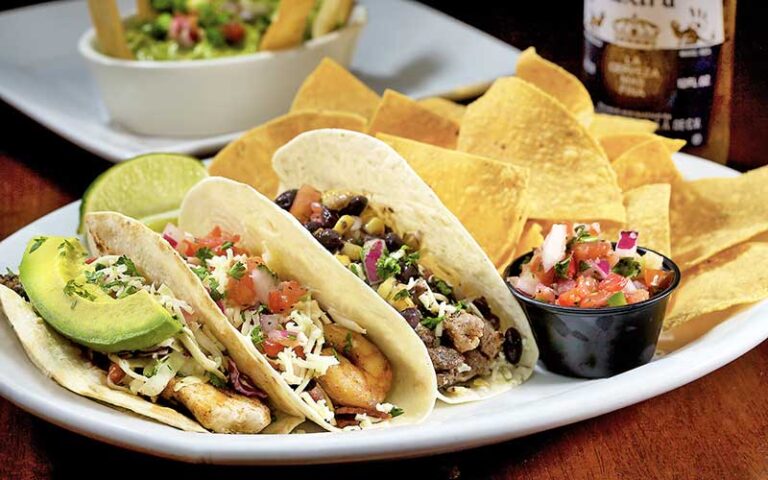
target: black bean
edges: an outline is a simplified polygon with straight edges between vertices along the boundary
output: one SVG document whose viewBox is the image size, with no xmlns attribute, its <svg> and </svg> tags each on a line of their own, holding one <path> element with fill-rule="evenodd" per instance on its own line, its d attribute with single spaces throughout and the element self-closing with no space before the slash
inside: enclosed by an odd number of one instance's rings
<svg viewBox="0 0 768 480">
<path fill-rule="evenodd" d="M 314 237 L 328 250 L 333 253 L 337 252 L 342 248 L 344 243 L 339 234 L 331 228 L 321 228 L 314 232 Z"/>
<path fill-rule="evenodd" d="M 413 264 L 408 264 L 402 260 L 400 263 L 400 273 L 397 275 L 397 279 L 402 282 L 406 283 L 412 278 L 418 278 L 419 274 L 419 271 L 417 266 Z"/>
<path fill-rule="evenodd" d="M 414 328 L 419 324 L 422 319 L 422 315 L 418 308 L 412 307 L 404 310 L 400 312 L 401 316 L 405 319 L 412 328 Z"/>
<path fill-rule="evenodd" d="M 277 196 L 275 203 L 279 206 L 285 210 L 290 210 L 294 202 L 297 193 L 297 189 L 292 189 L 284 192 Z"/>
<path fill-rule="evenodd" d="M 393 232 L 388 232 L 384 237 L 385 242 L 387 248 L 389 252 L 394 252 L 400 249 L 404 244 L 404 243 L 400 236 Z"/>
<path fill-rule="evenodd" d="M 522 355 L 522 351 L 523 347 L 522 342 L 522 338 L 519 332 L 513 327 L 506 330 L 504 336 L 503 351 L 506 358 L 511 364 L 515 365 L 519 362 Z"/>
<path fill-rule="evenodd" d="M 336 224 L 339 219 L 338 214 L 324 206 L 322 206 L 321 212 L 319 216 L 320 218 L 315 220 L 324 228 L 333 228 Z"/>
<path fill-rule="evenodd" d="M 361 195 L 357 195 L 350 198 L 348 203 L 344 208 L 340 210 L 339 215 L 348 215 L 359 216 L 363 212 L 366 207 L 368 203 L 367 197 Z"/>
<path fill-rule="evenodd" d="M 312 233 L 314 234 L 318 229 L 322 228 L 322 226 L 319 222 L 311 220 L 304 224 L 304 227 Z"/>
<path fill-rule="evenodd" d="M 499 317 L 494 314 L 491 310 L 489 305 L 484 297 L 479 297 L 472 301 L 475 306 L 480 312 L 486 320 L 488 320 L 495 329 L 499 329 L 500 325 Z"/>
</svg>

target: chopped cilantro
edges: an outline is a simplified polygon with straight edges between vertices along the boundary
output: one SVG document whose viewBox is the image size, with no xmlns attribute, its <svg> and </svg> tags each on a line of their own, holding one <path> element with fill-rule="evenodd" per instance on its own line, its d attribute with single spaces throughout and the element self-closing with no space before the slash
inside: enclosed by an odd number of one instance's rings
<svg viewBox="0 0 768 480">
<path fill-rule="evenodd" d="M 219 377 L 219 376 L 209 373 L 208 376 L 209 381 L 213 386 L 218 388 L 222 388 L 226 387 L 227 383 L 227 382 Z"/>
<path fill-rule="evenodd" d="M 612 272 L 628 278 L 633 278 L 640 274 L 641 270 L 641 266 L 639 262 L 633 258 L 625 257 L 620 259 L 618 263 L 612 268 Z"/>
<path fill-rule="evenodd" d="M 59 255 L 62 256 L 66 256 L 67 254 L 71 254 L 74 250 L 74 246 L 70 241 L 65 239 L 58 247 Z"/>
<path fill-rule="evenodd" d="M 393 298 L 395 300 L 401 300 L 406 298 L 409 297 L 410 293 L 406 288 L 403 288 L 396 293 L 395 294 Z"/>
<path fill-rule="evenodd" d="M 455 306 L 458 310 L 467 310 L 469 306 L 469 302 L 468 302 L 464 300 L 461 300 L 457 302 Z"/>
<path fill-rule="evenodd" d="M 599 237 L 592 236 L 585 225 L 577 225 L 574 230 L 575 235 L 569 242 L 568 248 L 574 243 L 582 243 L 595 242 L 599 240 Z"/>
<path fill-rule="evenodd" d="M 143 372 L 144 377 L 151 377 L 157 374 L 157 373 L 162 366 L 166 363 L 161 361 L 157 360 L 151 364 L 144 367 Z"/>
<path fill-rule="evenodd" d="M 138 290 L 139 289 L 132 285 L 130 285 L 117 297 L 120 298 L 124 298 L 133 294 L 137 292 Z"/>
<path fill-rule="evenodd" d="M 136 277 L 140 276 L 140 275 L 132 260 L 127 257 L 123 255 L 119 257 L 115 264 L 116 265 L 125 265 L 126 269 L 126 274 L 130 276 Z"/>
<path fill-rule="evenodd" d="M 383 281 L 387 279 L 400 273 L 401 269 L 400 265 L 397 259 L 389 255 L 382 255 L 378 260 L 376 264 L 376 270 L 380 281 Z"/>
<path fill-rule="evenodd" d="M 336 360 L 340 360 L 339 357 L 338 353 L 335 348 L 331 347 L 332 353 Z"/>
<path fill-rule="evenodd" d="M 209 275 L 208 269 L 206 267 L 202 266 L 192 266 L 191 269 L 197 276 L 200 280 L 205 280 Z"/>
<path fill-rule="evenodd" d="M 264 337 L 262 329 L 260 325 L 256 325 L 249 335 L 254 345 L 258 347 L 263 343 Z"/>
<path fill-rule="evenodd" d="M 223 243 L 220 248 L 225 251 L 234 247 L 234 243 L 231 241 L 227 241 Z"/>
<path fill-rule="evenodd" d="M 92 301 L 96 299 L 95 295 L 84 289 L 82 284 L 78 284 L 74 279 L 68 281 L 63 290 L 64 294 L 70 297 L 76 296 Z M 72 309 L 74 309 L 77 303 L 77 299 L 73 299 L 71 306 Z"/>
<path fill-rule="evenodd" d="M 426 317 L 419 322 L 424 326 L 430 329 L 434 330 L 438 325 L 444 321 L 444 316 L 440 316 L 436 317 Z"/>
<path fill-rule="evenodd" d="M 29 250 L 30 254 L 36 251 L 48 238 L 49 237 L 39 236 L 40 237 L 35 237 L 31 246 Z"/>
<path fill-rule="evenodd" d="M 404 261 L 406 265 L 416 265 L 418 261 L 420 258 L 420 251 L 416 251 L 412 253 L 406 253 L 404 257 Z M 410 247 L 404 246 L 400 248 L 407 252 L 408 248 Z"/>
<path fill-rule="evenodd" d="M 208 285 L 211 298 L 215 301 L 221 300 L 224 296 L 218 289 L 220 285 L 219 284 L 218 280 L 212 277 L 208 277 Z"/>
<path fill-rule="evenodd" d="M 205 265 L 207 264 L 207 260 L 211 259 L 214 255 L 210 248 L 206 247 L 200 247 L 195 253 L 195 257 L 197 258 Z"/>
<path fill-rule="evenodd" d="M 569 256 L 563 260 L 555 264 L 554 267 L 555 272 L 558 277 L 566 279 L 568 278 L 568 272 L 572 257 Z"/>
<path fill-rule="evenodd" d="M 433 283 L 436 289 L 442 294 L 446 296 L 450 296 L 453 292 L 452 287 L 448 285 L 445 281 L 436 277 L 433 278 Z"/>
<path fill-rule="evenodd" d="M 246 266 L 242 262 L 238 261 L 228 270 L 227 274 L 231 277 L 239 281 L 243 276 L 246 270 Z"/>
<path fill-rule="evenodd" d="M 352 335 L 351 332 L 348 332 L 345 339 L 345 344 L 343 348 L 343 351 L 345 355 L 349 355 L 353 347 Z"/>
<path fill-rule="evenodd" d="M 392 418 L 397 417 L 404 414 L 405 413 L 403 409 L 399 407 L 393 407 L 390 411 L 389 413 Z"/>
<path fill-rule="evenodd" d="M 586 262 L 582 260 L 582 261 L 579 262 L 578 268 L 579 272 L 582 272 L 587 270 L 591 268 L 591 266 Z"/>
</svg>

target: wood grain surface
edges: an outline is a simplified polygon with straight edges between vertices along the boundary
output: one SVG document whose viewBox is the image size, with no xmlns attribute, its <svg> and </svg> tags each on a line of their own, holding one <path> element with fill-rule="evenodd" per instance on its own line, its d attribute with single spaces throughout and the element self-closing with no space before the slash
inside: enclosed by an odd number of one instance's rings
<svg viewBox="0 0 768 480">
<path fill-rule="evenodd" d="M 698 381 L 661 396 L 591 420 L 509 442 L 468 451 L 413 460 L 289 468 L 248 468 L 189 465 L 126 451 L 93 441 L 39 420 L 0 398 L 0 479 L 77 478 L 121 478 L 127 474 L 134 478 L 290 478 L 327 479 L 354 478 L 485 479 L 762 479 L 768 476 L 768 341 L 746 355 Z M 41 216 L 80 197 L 92 179 L 111 164 L 72 145 L 0 102 L 3 132 L 0 136 L 0 239 Z M 581 2 L 453 2 L 427 2 L 516 46 L 535 45 L 540 53 L 574 70 L 580 63 Z M 732 165 L 744 169 L 768 163 L 768 67 L 765 31 L 747 20 L 759 12 L 757 2 L 741 2 L 738 16 L 733 130 Z M 2 8 L 28 2 L 13 0 Z"/>
</svg>

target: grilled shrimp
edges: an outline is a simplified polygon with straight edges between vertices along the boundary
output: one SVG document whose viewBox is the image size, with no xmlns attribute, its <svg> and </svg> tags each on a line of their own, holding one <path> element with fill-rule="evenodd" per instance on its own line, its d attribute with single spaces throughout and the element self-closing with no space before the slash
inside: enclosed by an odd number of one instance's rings
<svg viewBox="0 0 768 480">
<path fill-rule="evenodd" d="M 362 335 L 334 324 L 324 326 L 325 342 L 329 347 L 323 349 L 323 355 L 336 355 L 339 360 L 339 365 L 330 367 L 325 374 L 317 379 L 327 394 L 336 404 L 370 409 L 374 409 L 378 403 L 383 403 L 390 389 L 392 381 L 392 371 L 389 362 L 379 349 Z"/>
<path fill-rule="evenodd" d="M 271 423 L 271 415 L 268 407 L 259 401 L 241 395 L 220 390 L 208 383 L 197 383 L 184 386 L 177 390 L 175 389 L 176 379 L 172 379 L 162 394 L 163 398 L 177 401 L 189 410 L 193 415 L 205 428 L 217 433 L 258 433 Z"/>
</svg>

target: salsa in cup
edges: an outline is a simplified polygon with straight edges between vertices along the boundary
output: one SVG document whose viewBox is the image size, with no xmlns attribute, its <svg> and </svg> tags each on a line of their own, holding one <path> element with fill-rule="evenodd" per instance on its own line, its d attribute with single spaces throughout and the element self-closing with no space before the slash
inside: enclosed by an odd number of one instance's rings
<svg viewBox="0 0 768 480">
<path fill-rule="evenodd" d="M 621 231 L 618 241 L 614 244 L 600 238 L 600 224 L 594 223 L 589 225 L 583 224 L 554 224 L 543 243 L 521 267 L 519 274 L 508 278 L 508 283 L 518 291 L 538 301 L 566 307 L 593 308 L 614 307 L 642 302 L 663 291 L 671 282 L 675 274 L 663 267 L 663 257 L 651 251 L 638 252 L 638 231 Z"/>
</svg>

